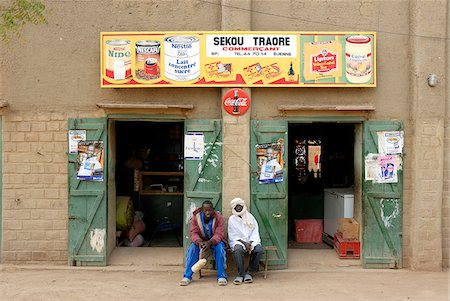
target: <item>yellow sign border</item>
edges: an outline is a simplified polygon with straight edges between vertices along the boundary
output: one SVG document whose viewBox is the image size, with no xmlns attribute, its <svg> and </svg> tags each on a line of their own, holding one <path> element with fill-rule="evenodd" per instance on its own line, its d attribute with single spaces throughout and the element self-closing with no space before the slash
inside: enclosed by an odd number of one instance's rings
<svg viewBox="0 0 450 301">
<path fill-rule="evenodd" d="M 195 87 L 199 88 L 206 87 L 241 87 L 276 88 L 280 87 L 287 88 L 308 88 L 329 87 L 352 88 L 368 87 L 372 88 L 377 86 L 376 50 L 376 32 L 361 32 L 357 31 L 353 32 L 331 31 L 320 32 L 310 31 L 301 31 L 299 32 L 285 31 L 201 31 L 197 32 L 191 31 L 173 31 L 169 32 L 100 32 L 100 78 L 101 88 L 167 88 L 171 87 L 190 88 Z M 182 82 L 176 82 L 166 78 L 163 79 L 166 83 L 155 84 L 155 81 L 147 83 L 142 82 L 134 84 L 121 83 L 120 81 L 104 84 L 110 79 L 105 76 L 105 43 L 106 37 L 114 36 L 119 39 L 126 39 L 135 41 L 147 38 L 150 36 L 166 37 L 171 36 L 199 36 L 205 39 L 207 35 L 294 35 L 297 37 L 296 54 L 295 61 L 298 66 L 297 71 L 298 83 L 294 84 L 288 84 L 260 83 L 233 83 L 219 82 L 211 84 L 207 83 L 196 83 L 192 81 Z M 351 36 L 354 35 L 368 35 L 373 37 L 372 46 L 372 83 L 344 83 L 319 82 L 309 83 L 301 82 L 300 73 L 304 70 L 300 70 L 301 50 L 301 44 L 300 40 L 302 36 Z M 235 64 L 240 61 L 253 59 L 255 58 L 239 58 L 227 59 Z M 201 55 L 206 57 L 206 45 L 200 46 Z M 135 63 L 135 58 L 134 49 L 131 49 L 132 59 L 132 67 Z M 199 78 L 205 81 L 205 72 L 201 69 Z M 280 60 L 289 61 L 293 61 L 294 59 L 288 59 L 281 57 Z M 268 62 L 271 58 L 262 58 Z M 341 76 L 345 76 L 345 70 L 343 70 Z M 342 52 L 345 48 L 342 44 Z M 272 59 L 272 61 L 277 61 L 277 59 Z"/>
</svg>

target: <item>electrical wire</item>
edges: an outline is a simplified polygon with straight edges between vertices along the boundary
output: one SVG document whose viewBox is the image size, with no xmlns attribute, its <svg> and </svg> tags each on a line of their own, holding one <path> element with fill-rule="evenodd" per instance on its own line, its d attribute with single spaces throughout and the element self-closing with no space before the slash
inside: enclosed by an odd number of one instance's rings
<svg viewBox="0 0 450 301">
<path fill-rule="evenodd" d="M 221 3 L 217 3 L 206 0 L 198 0 L 204 3 L 222 7 L 240 10 L 252 13 L 265 15 L 267 16 L 283 18 L 285 19 L 306 22 L 315 24 L 335 26 L 336 27 L 351 27 L 350 25 L 346 25 L 328 22 L 311 20 L 298 17 L 285 16 L 267 12 L 254 10 L 231 5 L 226 5 Z M 376 31 L 377 33 L 381 33 L 401 36 L 405 36 L 417 38 L 423 38 L 443 40 L 449 40 L 450 38 L 442 37 L 435 36 L 421 35 L 406 33 L 402 33 L 398 32 L 381 30 L 365 29 L 359 29 L 359 31 Z"/>
</svg>

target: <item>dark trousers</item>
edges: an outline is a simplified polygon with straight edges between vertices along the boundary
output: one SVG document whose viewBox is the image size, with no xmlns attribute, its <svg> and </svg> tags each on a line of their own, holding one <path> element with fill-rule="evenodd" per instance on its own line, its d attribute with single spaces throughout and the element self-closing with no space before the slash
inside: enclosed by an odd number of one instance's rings
<svg viewBox="0 0 450 301">
<path fill-rule="evenodd" d="M 246 252 L 243 246 L 239 244 L 238 244 L 234 246 L 234 251 L 233 249 L 232 254 L 238 270 L 238 276 L 244 277 L 245 275 L 244 262 L 244 256 Z M 256 272 L 258 269 L 259 262 L 263 254 L 263 250 L 262 246 L 259 244 L 254 247 L 254 248 L 250 255 L 250 261 L 248 269 L 248 272 L 251 273 Z"/>
</svg>

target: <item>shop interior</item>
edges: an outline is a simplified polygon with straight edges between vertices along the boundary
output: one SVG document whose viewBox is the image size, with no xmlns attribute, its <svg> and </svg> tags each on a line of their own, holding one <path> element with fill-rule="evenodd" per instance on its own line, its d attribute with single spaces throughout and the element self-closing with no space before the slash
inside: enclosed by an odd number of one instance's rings
<svg viewBox="0 0 450 301">
<path fill-rule="evenodd" d="M 301 124 L 289 124 L 288 168 L 289 172 L 288 226 L 289 248 L 308 249 L 333 249 L 333 237 L 338 220 L 342 208 L 337 209 L 340 195 L 347 198 L 353 197 L 355 175 L 354 170 L 354 153 L 355 125 L 343 123 L 303 123 Z M 351 209 L 346 198 L 345 202 L 345 209 L 353 214 L 353 199 Z M 328 197 L 332 195 L 332 200 Z"/>
<path fill-rule="evenodd" d="M 182 247 L 183 193 L 183 138 L 184 124 L 180 122 L 121 121 L 115 122 L 116 138 L 115 148 L 116 158 L 115 172 L 116 186 L 116 246 L 125 247 Z"/>
</svg>

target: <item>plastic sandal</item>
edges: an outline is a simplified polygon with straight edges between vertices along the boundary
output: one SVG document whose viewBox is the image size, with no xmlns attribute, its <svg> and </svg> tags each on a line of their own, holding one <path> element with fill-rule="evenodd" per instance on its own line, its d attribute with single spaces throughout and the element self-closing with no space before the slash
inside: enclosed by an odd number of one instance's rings
<svg viewBox="0 0 450 301">
<path fill-rule="evenodd" d="M 191 280 L 185 277 L 179 282 L 180 287 L 181 286 L 186 286 L 190 284 Z"/>
<path fill-rule="evenodd" d="M 227 284 L 227 279 L 225 278 L 219 278 L 218 281 L 218 285 L 221 286 L 226 286 Z"/>
<path fill-rule="evenodd" d="M 238 276 L 234 279 L 233 283 L 236 285 L 241 285 L 243 282 L 243 277 L 239 276 Z"/>
<path fill-rule="evenodd" d="M 253 281 L 253 279 L 251 275 L 250 274 L 246 274 L 244 278 L 244 282 L 247 283 L 252 283 Z"/>
</svg>

